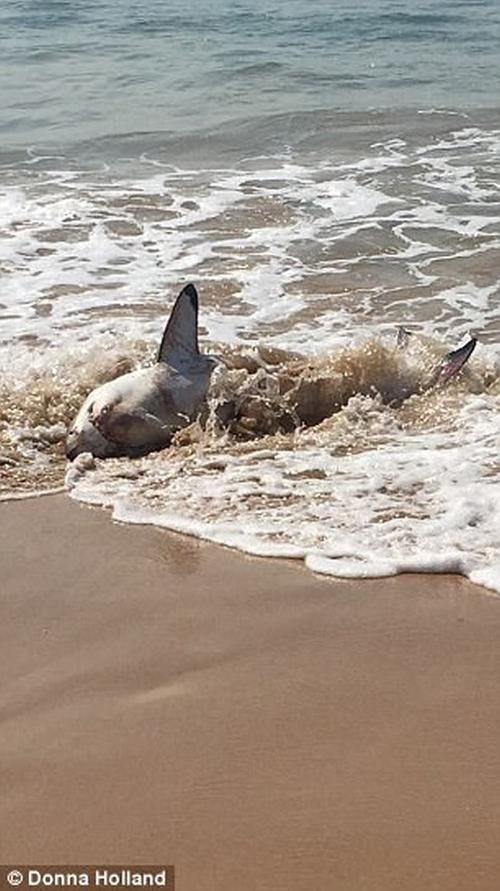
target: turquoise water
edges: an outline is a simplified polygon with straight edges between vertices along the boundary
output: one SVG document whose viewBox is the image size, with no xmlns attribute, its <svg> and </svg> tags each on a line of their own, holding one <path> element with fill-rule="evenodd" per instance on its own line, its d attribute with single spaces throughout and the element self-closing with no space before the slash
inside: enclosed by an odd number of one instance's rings
<svg viewBox="0 0 500 891">
<path fill-rule="evenodd" d="M 0 11 L 0 133 L 3 146 L 63 145 L 118 134 L 145 132 L 171 135 L 216 129 L 222 123 L 229 142 L 232 122 L 254 121 L 264 129 L 262 117 L 273 115 L 275 138 L 290 139 L 288 114 L 316 111 L 366 111 L 370 109 L 471 109 L 497 106 L 500 86 L 500 7 L 497 0 L 431 0 L 419 4 L 389 0 L 361 0 L 353 10 L 352 2 L 324 0 L 257 0 L 234 3 L 212 0 L 189 2 L 149 0 L 3 0 Z"/>
</svg>

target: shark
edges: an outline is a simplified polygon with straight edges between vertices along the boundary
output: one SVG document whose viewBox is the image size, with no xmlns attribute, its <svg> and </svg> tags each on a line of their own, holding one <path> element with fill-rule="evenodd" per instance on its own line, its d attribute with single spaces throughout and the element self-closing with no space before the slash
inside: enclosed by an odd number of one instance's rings
<svg viewBox="0 0 500 891">
<path fill-rule="evenodd" d="M 175 433 L 192 423 L 201 413 L 205 406 L 212 373 L 222 359 L 199 351 L 198 323 L 199 301 L 194 284 L 187 284 L 178 295 L 165 328 L 155 364 L 120 376 L 96 388 L 89 394 L 68 431 L 65 448 L 67 458 L 72 461 L 81 453 L 91 453 L 94 457 L 103 458 L 126 456 L 137 457 L 166 448 L 170 444 Z M 458 373 L 471 356 L 477 341 L 472 338 L 461 347 L 446 354 L 439 363 L 418 392 L 445 384 Z M 404 328 L 398 328 L 397 348 L 405 349 L 412 335 Z M 302 419 L 298 415 L 298 423 L 307 423 L 307 411 Z M 231 407 L 228 402 L 229 415 L 225 420 L 230 421 Z"/>
</svg>

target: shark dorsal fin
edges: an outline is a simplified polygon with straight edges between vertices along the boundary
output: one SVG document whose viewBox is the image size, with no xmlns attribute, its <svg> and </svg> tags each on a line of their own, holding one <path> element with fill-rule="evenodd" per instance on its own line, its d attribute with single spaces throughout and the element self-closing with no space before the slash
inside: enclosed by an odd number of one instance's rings
<svg viewBox="0 0 500 891">
<path fill-rule="evenodd" d="M 196 289 L 192 284 L 187 284 L 177 298 L 172 310 L 163 335 L 158 354 L 157 361 L 166 363 L 175 368 L 189 364 L 199 355 L 198 338 L 198 297 Z"/>
</svg>

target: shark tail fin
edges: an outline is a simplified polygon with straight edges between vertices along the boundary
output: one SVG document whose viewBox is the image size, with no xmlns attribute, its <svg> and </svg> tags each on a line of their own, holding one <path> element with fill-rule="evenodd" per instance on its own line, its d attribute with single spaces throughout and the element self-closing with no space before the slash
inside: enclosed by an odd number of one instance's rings
<svg viewBox="0 0 500 891">
<path fill-rule="evenodd" d="M 188 364 L 199 355 L 198 338 L 198 297 L 196 289 L 193 284 L 187 284 L 177 298 L 167 323 L 158 352 L 157 361 L 166 363 L 175 368 Z"/>
<path fill-rule="evenodd" d="M 477 342 L 476 338 L 471 338 L 465 345 L 447 354 L 442 361 L 436 370 L 435 375 L 434 384 L 442 383 L 446 382 L 457 374 L 469 359 L 473 352 Z"/>
</svg>

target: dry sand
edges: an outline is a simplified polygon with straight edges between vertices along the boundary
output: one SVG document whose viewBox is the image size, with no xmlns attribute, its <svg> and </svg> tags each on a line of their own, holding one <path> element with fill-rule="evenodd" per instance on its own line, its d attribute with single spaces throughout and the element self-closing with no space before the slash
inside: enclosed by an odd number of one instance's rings
<svg viewBox="0 0 500 891">
<path fill-rule="evenodd" d="M 248 559 L 236 553 L 152 529 L 112 524 L 107 514 L 57 497 L 0 505 L 1 575 L 0 613 L 1 731 L 0 863 L 176 863 L 178 891 L 393 891 L 498 891 L 500 885 L 500 600 L 454 577 L 410 577 L 352 584 L 320 579 L 290 563 Z"/>
</svg>

